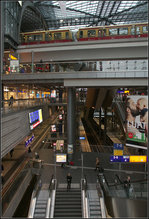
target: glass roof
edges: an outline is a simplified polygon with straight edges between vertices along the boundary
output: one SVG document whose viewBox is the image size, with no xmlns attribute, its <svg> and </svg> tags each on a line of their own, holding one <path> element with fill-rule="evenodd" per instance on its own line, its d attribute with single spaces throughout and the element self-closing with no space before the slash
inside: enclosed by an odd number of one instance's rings
<svg viewBox="0 0 149 219">
<path fill-rule="evenodd" d="M 136 1 L 108 0 L 110 1 L 104 0 L 99 1 L 33 1 L 34 5 L 40 12 L 43 17 L 47 27 L 47 29 L 51 29 L 66 28 L 66 27 L 73 28 L 83 26 L 91 26 L 112 25 L 116 24 L 139 23 L 148 22 L 148 0 L 140 1 L 141 0 Z"/>
</svg>

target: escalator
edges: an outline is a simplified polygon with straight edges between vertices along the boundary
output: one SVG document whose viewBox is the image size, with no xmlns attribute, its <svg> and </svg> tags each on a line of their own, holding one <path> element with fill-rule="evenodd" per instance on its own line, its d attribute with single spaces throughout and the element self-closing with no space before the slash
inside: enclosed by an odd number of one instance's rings
<svg viewBox="0 0 149 219">
<path fill-rule="evenodd" d="M 68 192 L 66 188 L 58 188 L 56 192 L 55 204 L 54 213 L 54 218 L 62 218 L 60 217 L 69 218 L 80 218 L 82 217 L 81 200 L 81 190 L 76 188 L 77 189 L 73 188 L 69 191 Z"/>
<path fill-rule="evenodd" d="M 104 194 L 104 198 L 106 206 L 108 213 L 110 216 L 115 218 L 120 217 L 147 217 L 147 180 L 143 180 L 138 182 L 131 182 L 132 186 L 129 190 L 129 191 L 124 187 L 124 183 L 120 182 L 117 184 L 109 185 L 104 175 L 105 174 L 99 174 L 98 179 Z"/>
</svg>

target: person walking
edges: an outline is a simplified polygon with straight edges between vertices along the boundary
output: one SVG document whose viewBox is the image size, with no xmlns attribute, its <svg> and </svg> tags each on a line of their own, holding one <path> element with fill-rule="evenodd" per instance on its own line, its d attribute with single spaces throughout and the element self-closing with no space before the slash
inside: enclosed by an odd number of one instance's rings
<svg viewBox="0 0 149 219">
<path fill-rule="evenodd" d="M 72 177 L 70 173 L 68 173 L 67 176 L 67 191 L 69 191 L 71 187 L 71 185 Z"/>
</svg>

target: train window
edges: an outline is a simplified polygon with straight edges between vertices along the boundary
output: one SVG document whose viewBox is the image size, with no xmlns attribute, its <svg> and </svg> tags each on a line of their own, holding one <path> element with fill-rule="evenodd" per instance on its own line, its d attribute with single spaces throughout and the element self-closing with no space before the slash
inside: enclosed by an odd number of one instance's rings
<svg viewBox="0 0 149 219">
<path fill-rule="evenodd" d="M 96 30 L 88 30 L 88 37 L 94 37 L 96 34 Z"/>
<path fill-rule="evenodd" d="M 99 30 L 98 32 L 98 36 L 101 37 L 102 37 L 102 30 Z"/>
<path fill-rule="evenodd" d="M 66 32 L 66 39 L 69 39 L 69 32 Z"/>
<path fill-rule="evenodd" d="M 49 33 L 49 40 L 52 40 L 52 35 L 53 34 Z"/>
<path fill-rule="evenodd" d="M 140 27 L 138 26 L 136 26 L 136 34 L 140 34 Z"/>
<path fill-rule="evenodd" d="M 128 28 L 119 28 L 119 35 L 127 35 L 128 33 Z"/>
<path fill-rule="evenodd" d="M 42 35 L 34 35 L 33 37 L 34 41 L 41 41 L 42 39 Z"/>
<path fill-rule="evenodd" d="M 148 26 L 144 26 L 142 27 L 143 33 L 148 33 Z"/>
<path fill-rule="evenodd" d="M 27 35 L 27 41 L 33 41 L 33 36 L 29 35 L 28 37 Z"/>
<path fill-rule="evenodd" d="M 118 29 L 116 28 L 114 29 L 109 29 L 109 35 L 118 35 Z"/>
<path fill-rule="evenodd" d="M 60 40 L 61 38 L 61 33 L 54 33 L 54 39 L 56 40 Z"/>
<path fill-rule="evenodd" d="M 135 27 L 133 25 L 131 28 L 131 35 L 135 35 Z"/>
<path fill-rule="evenodd" d="M 83 31 L 80 31 L 80 36 L 78 37 L 83 38 Z"/>
</svg>

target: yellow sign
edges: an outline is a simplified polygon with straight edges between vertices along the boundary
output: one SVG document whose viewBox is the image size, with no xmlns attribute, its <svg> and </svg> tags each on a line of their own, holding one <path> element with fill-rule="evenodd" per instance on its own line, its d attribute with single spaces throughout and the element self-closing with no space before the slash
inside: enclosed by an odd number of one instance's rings
<svg viewBox="0 0 149 219">
<path fill-rule="evenodd" d="M 9 55 L 10 59 L 13 60 L 17 60 L 17 58 L 10 54 Z"/>
<path fill-rule="evenodd" d="M 114 156 L 123 156 L 123 150 L 114 150 Z"/>
<path fill-rule="evenodd" d="M 125 90 L 124 93 L 129 93 L 129 90 Z"/>
<path fill-rule="evenodd" d="M 128 162 L 147 162 L 147 156 L 130 156 L 130 161 Z"/>
</svg>

